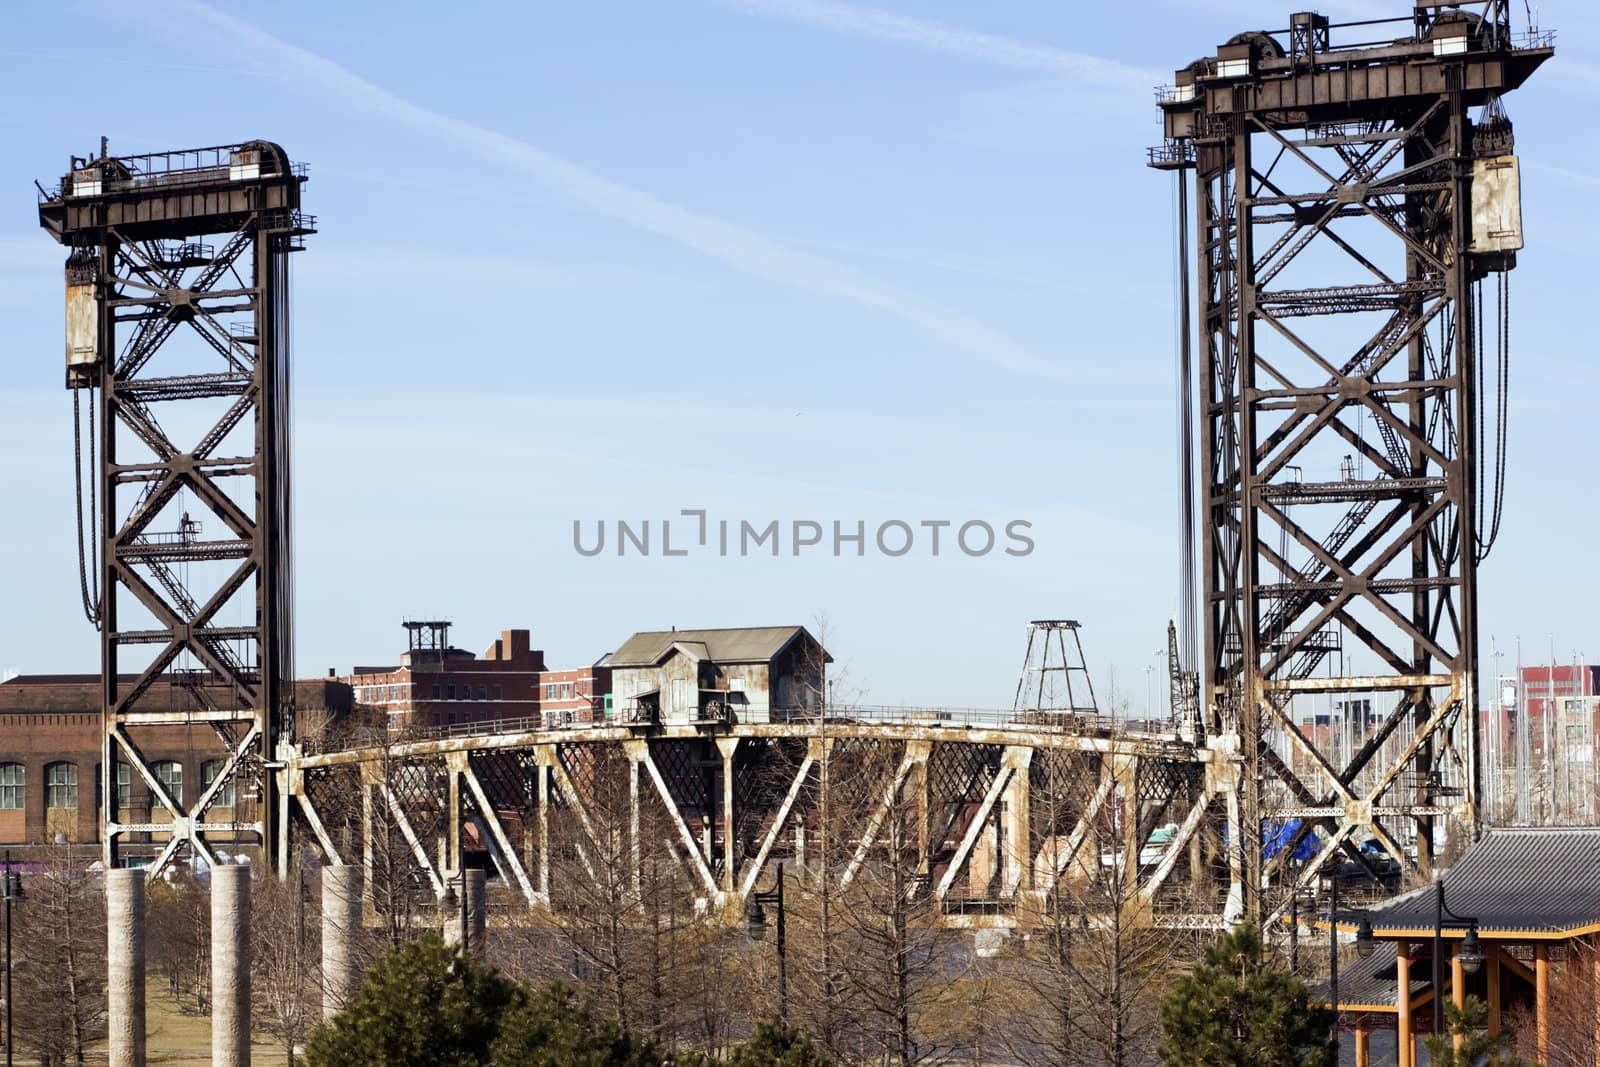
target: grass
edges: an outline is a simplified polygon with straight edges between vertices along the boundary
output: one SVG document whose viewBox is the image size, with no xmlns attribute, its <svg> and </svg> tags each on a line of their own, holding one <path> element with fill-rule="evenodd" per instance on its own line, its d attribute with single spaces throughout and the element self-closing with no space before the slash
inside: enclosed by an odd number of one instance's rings
<svg viewBox="0 0 1600 1067">
<path fill-rule="evenodd" d="M 211 1067 L 211 1028 L 209 1016 L 182 1012 L 169 994 L 165 979 L 152 979 L 146 985 L 147 1063 L 154 1067 Z M 252 1061 L 261 1067 L 287 1063 L 281 1047 L 258 1040 L 252 1046 Z M 106 1054 L 103 1044 L 98 1044 L 90 1054 L 90 1062 L 105 1063 Z"/>
</svg>

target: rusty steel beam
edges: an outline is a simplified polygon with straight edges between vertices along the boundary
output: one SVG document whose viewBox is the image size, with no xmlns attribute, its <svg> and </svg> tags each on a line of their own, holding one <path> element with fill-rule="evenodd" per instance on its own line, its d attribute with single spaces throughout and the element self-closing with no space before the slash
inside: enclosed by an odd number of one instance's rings
<svg viewBox="0 0 1600 1067">
<path fill-rule="evenodd" d="M 148 834 L 159 848 L 148 875 L 185 856 L 212 863 L 207 834 L 258 849 L 263 863 L 280 866 L 289 857 L 276 781 L 266 770 L 277 745 L 292 740 L 288 391 L 288 254 L 301 248 L 315 221 L 299 211 L 304 172 L 277 145 L 263 142 L 136 156 L 111 156 L 102 140 L 99 156 L 73 159 L 69 171 L 39 199 L 39 224 L 67 250 L 67 383 L 78 415 L 86 394 L 91 422 L 87 457 L 77 457 L 85 613 L 100 631 L 103 735 L 100 791 L 106 868 L 123 866 L 130 834 Z M 222 740 L 243 729 L 243 739 L 217 749 L 225 768 L 188 802 L 170 794 L 141 753 L 137 738 L 154 726 L 178 722 L 214 722 Z M 131 821 L 119 809 L 116 772 L 123 761 L 146 783 L 171 822 Z M 185 513 L 176 535 L 151 537 L 147 529 L 186 490 L 212 527 L 207 538 Z M 177 407 L 206 418 L 196 444 L 184 448 L 165 432 L 155 411 Z M 251 807 L 254 818 L 206 818 L 224 783 L 235 784 L 235 809 Z M 179 687 L 173 669 L 182 656 L 197 659 L 209 675 L 208 686 Z M 209 366 L 193 367 L 190 353 L 161 359 L 176 337 L 198 341 Z M 176 709 L 151 693 L 152 686 L 169 682 L 194 698 Z M 219 461 L 209 454 L 237 431 L 243 454 Z M 211 621 L 232 604 L 251 625 L 213 626 Z M 192 402 L 234 398 L 219 417 Z M 187 588 L 191 572 L 198 583 L 220 574 L 222 581 L 203 593 Z M 216 688 L 225 707 L 207 706 L 207 688 Z M 223 236 L 220 250 L 202 237 Z"/>
<path fill-rule="evenodd" d="M 1477 566 L 1486 548 L 1477 496 L 1485 442 L 1478 440 L 1479 327 L 1473 287 L 1485 275 L 1511 268 L 1514 254 L 1473 244 L 1474 162 L 1510 152 L 1510 132 L 1498 102 L 1554 54 L 1548 39 L 1513 37 L 1505 0 L 1474 0 L 1471 16 L 1418 4 L 1409 37 L 1381 46 L 1346 44 L 1337 24 L 1314 35 L 1246 33 L 1185 68 L 1159 97 L 1165 144 L 1151 153 L 1150 165 L 1173 172 L 1195 210 L 1192 229 L 1180 233 L 1186 287 L 1197 294 L 1194 366 L 1199 452 L 1186 475 L 1200 484 L 1202 566 L 1200 691 L 1210 731 L 1232 738 L 1239 778 L 1227 801 L 1233 894 L 1239 917 L 1262 921 L 1286 866 L 1263 853 L 1267 827 L 1311 817 L 1330 830 L 1310 870 L 1359 838 L 1376 837 L 1407 869 L 1428 871 L 1441 810 L 1469 834 L 1477 827 Z M 1346 761 L 1331 749 L 1332 735 L 1301 730 L 1314 698 L 1397 702 L 1375 735 L 1363 711 L 1357 751 Z M 1291 753 L 1305 758 L 1328 787 L 1324 797 L 1277 779 Z M 1320 663 L 1359 650 L 1389 670 L 1318 677 Z M 1450 804 L 1400 783 L 1402 774 L 1426 783 L 1447 775 L 1461 802 Z M 1387 742 L 1401 755 L 1370 780 L 1372 757 Z M 1348 464 L 1336 483 L 1325 466 L 1342 452 Z M 1398 841 L 1375 820 L 1380 814 L 1404 832 Z M 1355 472 L 1354 455 L 1376 470 L 1376 477 Z M 1302 567 L 1278 541 L 1310 557 Z"/>
</svg>

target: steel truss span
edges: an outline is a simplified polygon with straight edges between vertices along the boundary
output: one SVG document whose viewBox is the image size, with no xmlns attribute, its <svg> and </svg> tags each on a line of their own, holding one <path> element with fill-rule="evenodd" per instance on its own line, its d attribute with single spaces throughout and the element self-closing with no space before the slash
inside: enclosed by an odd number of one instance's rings
<svg viewBox="0 0 1600 1067">
<path fill-rule="evenodd" d="M 1237 759 L 1236 807 L 1227 815 L 1232 857 L 1230 914 L 1258 919 L 1284 907 L 1291 885 L 1312 881 L 1329 862 L 1358 864 L 1374 875 L 1429 871 L 1444 835 L 1476 833 L 1480 758 L 1476 727 L 1477 569 L 1498 526 L 1506 336 L 1504 278 L 1522 244 L 1510 126 L 1500 101 L 1554 53 L 1547 35 L 1513 34 L 1504 0 L 1423 4 L 1391 26 L 1340 27 L 1313 13 L 1296 14 L 1283 33 L 1247 33 L 1177 73 L 1177 84 L 1159 93 L 1166 140 L 1149 161 L 1178 180 L 1185 309 L 1195 308 L 1194 350 L 1183 337 L 1184 372 L 1195 371 L 1198 494 L 1201 570 L 1199 691 L 1207 735 Z M 1486 276 L 1500 295 L 1497 327 L 1481 294 Z M 1497 432 L 1484 427 L 1492 406 L 1502 413 Z"/>
<path fill-rule="evenodd" d="M 268 765 L 274 746 L 292 738 L 289 540 L 289 257 L 315 225 L 299 208 L 304 172 L 275 144 L 260 142 L 140 156 L 78 158 L 53 189 L 40 188 L 40 225 L 67 249 L 67 376 L 79 445 L 79 535 L 85 612 L 101 633 L 104 732 L 99 789 L 106 865 L 120 866 L 131 843 L 155 850 L 152 877 L 180 857 L 215 862 L 218 841 L 248 846 L 281 863 L 287 854 Z M 208 779 L 196 784 L 145 757 L 147 738 L 182 730 Z M 132 776 L 142 779 L 152 798 L 152 811 L 126 811 Z"/>
<path fill-rule="evenodd" d="M 925 921 L 949 927 L 1015 926 L 1068 899 L 1087 912 L 1116 908 L 1134 921 L 1189 926 L 1216 923 L 1229 868 L 1214 814 L 1229 806 L 1227 762 L 1177 737 L 1061 727 L 969 724 L 886 711 L 858 714 L 835 710 L 824 720 L 732 726 L 594 727 L 516 730 L 314 753 L 287 746 L 278 777 L 291 819 L 329 862 L 365 865 L 369 893 L 389 879 L 438 899 L 459 878 L 472 850 L 482 850 L 501 883 L 535 915 L 586 896 L 620 864 L 636 885 L 645 867 L 663 854 L 704 906 L 738 918 L 749 895 L 778 862 L 807 882 L 830 876 L 840 890 L 895 866 Z"/>
</svg>

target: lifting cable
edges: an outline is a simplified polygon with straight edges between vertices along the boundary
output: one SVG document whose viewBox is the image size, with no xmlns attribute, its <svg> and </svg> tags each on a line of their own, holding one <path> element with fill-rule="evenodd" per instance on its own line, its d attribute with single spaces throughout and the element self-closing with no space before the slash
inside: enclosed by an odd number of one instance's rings
<svg viewBox="0 0 1600 1067">
<path fill-rule="evenodd" d="M 75 506 L 77 529 L 77 555 L 82 603 L 87 620 L 98 629 L 101 624 L 99 574 L 99 552 L 96 539 L 92 539 L 86 556 L 84 533 L 84 504 L 80 390 L 72 389 L 75 478 Z M 92 389 L 88 408 L 89 436 L 89 463 L 93 470 L 90 480 L 88 507 L 93 534 L 98 535 L 99 529 L 95 482 L 97 478 L 95 435 L 95 405 Z"/>
<path fill-rule="evenodd" d="M 1492 457 L 1493 473 L 1492 492 L 1487 485 L 1483 464 L 1479 463 L 1478 521 L 1476 525 L 1476 558 L 1479 563 L 1486 559 L 1498 537 L 1502 522 L 1506 475 L 1509 408 L 1509 271 L 1499 271 L 1496 276 L 1495 371 L 1495 419 Z M 1483 361 L 1480 357 L 1478 370 L 1479 382 L 1479 440 L 1482 440 L 1482 401 L 1486 384 Z M 1481 287 L 1480 282 L 1476 300 L 1479 312 L 1477 329 L 1479 355 L 1483 352 L 1483 327 Z"/>
</svg>

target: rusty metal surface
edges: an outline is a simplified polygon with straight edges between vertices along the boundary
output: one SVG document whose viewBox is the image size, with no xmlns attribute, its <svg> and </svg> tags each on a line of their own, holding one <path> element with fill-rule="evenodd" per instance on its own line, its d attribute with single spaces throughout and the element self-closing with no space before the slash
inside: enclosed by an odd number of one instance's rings
<svg viewBox="0 0 1600 1067">
<path fill-rule="evenodd" d="M 1233 852 L 1231 915 L 1261 920 L 1337 854 L 1380 875 L 1364 846 L 1374 841 L 1402 871 L 1428 872 L 1441 819 L 1470 836 L 1477 828 L 1477 567 L 1494 535 L 1478 485 L 1497 460 L 1479 431 L 1480 336 L 1478 282 L 1511 267 L 1522 239 L 1512 164 L 1511 131 L 1500 101 L 1554 54 L 1550 37 L 1513 34 L 1505 0 L 1476 0 L 1455 11 L 1422 4 L 1384 23 L 1343 26 L 1304 14 L 1285 32 L 1243 34 L 1184 68 L 1158 96 L 1165 138 L 1149 165 L 1173 172 L 1195 216 L 1179 234 L 1198 313 L 1195 352 L 1182 348 L 1184 381 L 1193 379 L 1198 451 L 1187 473 L 1200 484 L 1200 693 L 1206 735 L 1227 739 L 1239 758 L 1227 828 Z M 1290 841 L 1268 855 L 1269 830 L 1302 819 Z M 1316 855 L 1303 865 L 1284 858 L 1314 834 Z M 1340 736 L 1354 722 L 1355 743 L 1334 744 L 1334 707 L 1339 710 Z M 1361 672 L 1328 669 L 1358 652 Z"/>
<path fill-rule="evenodd" d="M 89 397 L 88 462 L 78 456 L 80 532 L 86 613 L 100 631 L 104 734 L 100 787 L 105 865 L 119 867 L 132 847 L 152 857 L 151 876 L 179 858 L 214 862 L 217 843 L 259 847 L 272 864 L 287 858 L 274 779 L 266 770 L 276 745 L 294 736 L 288 680 L 292 631 L 289 559 L 288 330 L 288 257 L 315 227 L 299 209 L 304 170 L 268 141 L 138 156 L 111 156 L 103 143 L 97 158 L 75 160 L 53 189 L 40 188 L 39 220 L 46 232 L 71 251 L 67 271 L 67 387 Z M 203 790 L 170 788 L 143 754 L 142 739 L 163 723 L 210 722 L 220 770 Z M 165 820 L 123 822 L 114 775 L 120 764 L 144 781 Z M 168 433 L 161 421 L 173 405 L 187 405 L 169 424 L 201 422 L 198 437 Z M 221 625 L 240 604 L 250 625 Z M 190 507 L 216 532 L 204 537 Z M 178 530 L 156 533 L 154 523 L 175 522 Z M 229 808 L 215 803 L 226 788 L 232 798 Z M 219 399 L 228 403 L 207 408 L 192 402 Z"/>
</svg>

